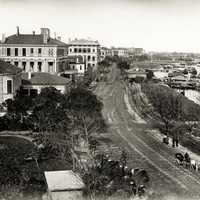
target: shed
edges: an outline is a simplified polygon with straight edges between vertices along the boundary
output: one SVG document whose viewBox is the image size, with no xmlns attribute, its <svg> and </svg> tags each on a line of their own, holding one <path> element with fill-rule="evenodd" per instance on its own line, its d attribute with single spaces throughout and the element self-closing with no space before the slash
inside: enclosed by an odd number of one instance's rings
<svg viewBox="0 0 200 200">
<path fill-rule="evenodd" d="M 85 200 L 85 199 L 82 194 L 83 189 L 85 186 L 82 180 L 78 174 L 73 172 L 72 170 L 66 170 L 64 171 L 46 171 L 45 174 L 46 181 L 48 189 L 48 199 L 51 200 L 77 200 L 77 199 L 81 200 Z"/>
</svg>

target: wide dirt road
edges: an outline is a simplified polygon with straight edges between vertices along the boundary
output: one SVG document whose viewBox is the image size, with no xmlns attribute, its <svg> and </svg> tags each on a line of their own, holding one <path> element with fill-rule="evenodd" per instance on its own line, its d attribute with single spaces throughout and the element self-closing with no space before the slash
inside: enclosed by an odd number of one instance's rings
<svg viewBox="0 0 200 200">
<path fill-rule="evenodd" d="M 109 82 L 105 83 L 99 83 L 95 91 L 95 92 L 102 100 L 104 104 L 103 114 L 109 125 L 110 125 L 109 132 L 111 139 L 118 145 L 128 151 L 129 157 L 129 165 L 132 167 L 140 167 L 147 170 L 151 179 L 151 184 L 149 190 L 149 194 L 150 199 L 177 199 L 178 197 L 181 199 L 200 199 L 200 173 L 190 171 L 178 166 L 175 164 L 174 155 L 176 150 L 169 148 L 153 137 L 148 131 L 150 129 L 150 125 L 141 118 L 138 113 L 134 112 L 135 109 L 132 104 L 128 89 L 120 77 L 120 73 L 115 64 L 114 64 L 109 75 Z"/>
</svg>

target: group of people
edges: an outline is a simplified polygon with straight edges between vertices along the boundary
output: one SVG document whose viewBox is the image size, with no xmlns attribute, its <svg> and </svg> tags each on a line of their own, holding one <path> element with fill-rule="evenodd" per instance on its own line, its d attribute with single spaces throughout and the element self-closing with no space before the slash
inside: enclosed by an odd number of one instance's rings
<svg viewBox="0 0 200 200">
<path fill-rule="evenodd" d="M 199 171 L 200 169 L 200 163 L 199 163 L 196 161 L 192 159 L 191 159 L 190 155 L 186 152 L 184 155 L 181 153 L 177 153 L 175 154 L 176 162 L 179 165 L 186 166 L 184 167 L 191 169 L 189 170 L 194 170 Z"/>
<path fill-rule="evenodd" d="M 137 168 L 130 168 L 130 167 L 126 165 L 126 162 L 113 160 L 108 156 L 106 155 L 107 156 L 101 158 L 98 163 L 96 168 L 99 172 L 99 173 L 107 176 L 110 177 L 110 183 L 118 182 L 119 184 L 121 181 L 121 187 L 125 186 L 125 187 L 129 185 L 129 187 L 134 195 L 138 194 L 139 196 L 144 194 L 146 189 L 146 186 L 150 179 L 146 170 Z"/>
</svg>

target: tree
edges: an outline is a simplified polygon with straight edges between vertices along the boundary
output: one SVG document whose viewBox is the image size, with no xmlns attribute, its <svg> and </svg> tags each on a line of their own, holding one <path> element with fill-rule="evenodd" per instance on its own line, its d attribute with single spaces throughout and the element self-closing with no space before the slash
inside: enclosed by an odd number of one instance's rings
<svg viewBox="0 0 200 200">
<path fill-rule="evenodd" d="M 92 68 L 91 66 L 88 66 L 86 71 L 84 75 L 84 79 L 83 84 L 85 86 L 89 86 L 91 82 L 95 79 L 95 73 Z"/>
<path fill-rule="evenodd" d="M 105 128 L 105 123 L 102 116 L 101 112 L 103 105 L 101 101 L 97 99 L 97 96 L 92 93 L 92 92 L 80 87 L 71 90 L 67 97 L 65 107 L 69 114 L 73 122 L 75 128 L 77 129 L 83 134 L 86 141 L 89 145 L 89 138 L 92 133 L 94 133 L 99 132 Z"/>
<path fill-rule="evenodd" d="M 118 66 L 120 69 L 120 70 L 124 71 L 122 70 L 126 70 L 130 69 L 130 66 L 127 61 L 121 60 L 122 61 L 119 61 Z"/>
<path fill-rule="evenodd" d="M 125 70 L 131 69 L 130 68 L 130 66 L 127 61 L 121 59 L 121 60 L 118 61 L 117 66 L 120 70 L 123 77 L 124 77 L 126 73 L 125 74 Z"/>
<path fill-rule="evenodd" d="M 172 122 L 175 120 L 184 120 L 184 116 L 182 110 L 182 98 L 181 94 L 176 94 L 178 93 L 173 92 L 173 90 L 168 90 L 168 88 L 162 87 L 155 85 L 148 86 L 147 83 L 143 88 L 154 108 L 158 113 L 160 117 L 160 118 L 165 125 L 165 132 L 167 136 L 168 136 L 171 123 Z"/>
<path fill-rule="evenodd" d="M 46 88 L 42 89 L 40 94 L 39 94 L 35 100 L 32 112 L 30 119 L 33 123 L 34 130 L 35 129 L 36 129 L 40 132 L 49 131 L 55 131 L 63 121 L 68 119 L 67 114 L 63 109 L 62 106 L 65 101 L 65 95 L 61 93 L 56 89 L 52 87 L 48 87 L 50 88 Z"/>
<path fill-rule="evenodd" d="M 146 70 L 147 74 L 147 80 L 152 80 L 152 79 L 154 76 L 154 74 L 152 70 Z"/>
<path fill-rule="evenodd" d="M 42 151 L 42 156 L 47 157 L 60 157 L 63 161 L 69 158 L 69 150 L 72 146 L 71 141 L 71 122 L 68 114 L 63 107 L 66 100 L 66 96 L 59 91 L 52 87 L 44 88 L 35 100 L 35 104 L 33 108 L 32 114 L 30 115 L 29 119 L 32 123 L 32 130 L 39 132 L 35 135 L 35 139 L 38 145 L 42 144 L 44 147 Z"/>
<path fill-rule="evenodd" d="M 32 107 L 33 103 L 33 100 L 28 96 L 24 96 L 18 91 L 16 95 L 15 95 L 13 99 L 9 99 L 4 102 L 3 102 L 2 106 L 7 110 L 7 112 L 5 116 L 1 117 L 1 123 L 5 125 L 5 129 L 7 126 L 7 130 L 16 130 L 20 129 L 23 130 L 28 129 L 29 125 L 26 120 L 28 116 L 28 111 L 30 111 Z"/>
</svg>

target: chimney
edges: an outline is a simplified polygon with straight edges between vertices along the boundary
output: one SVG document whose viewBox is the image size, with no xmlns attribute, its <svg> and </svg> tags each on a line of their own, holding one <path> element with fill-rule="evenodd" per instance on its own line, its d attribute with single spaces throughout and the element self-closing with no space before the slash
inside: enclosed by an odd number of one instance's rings
<svg viewBox="0 0 200 200">
<path fill-rule="evenodd" d="M 5 43 L 6 38 L 4 33 L 3 35 L 2 33 L 2 41 L 0 42 Z"/>
<path fill-rule="evenodd" d="M 57 40 L 61 41 L 61 36 L 59 36 L 58 35 Z"/>
<path fill-rule="evenodd" d="M 32 35 L 35 35 L 35 31 L 31 32 L 34 34 Z"/>
<path fill-rule="evenodd" d="M 54 32 L 54 37 L 56 40 L 56 32 Z"/>
<path fill-rule="evenodd" d="M 28 73 L 28 80 L 32 79 L 31 78 L 31 70 L 29 70 Z"/>
<path fill-rule="evenodd" d="M 46 44 L 47 44 L 47 43 L 50 38 L 50 30 L 47 28 L 41 28 L 41 35 L 43 35 L 43 43 Z"/>
<path fill-rule="evenodd" d="M 71 38 L 70 39 L 69 37 L 68 42 L 71 42 Z"/>
<path fill-rule="evenodd" d="M 15 27 L 17 28 L 17 32 L 16 35 L 19 36 L 19 26 Z"/>
</svg>

